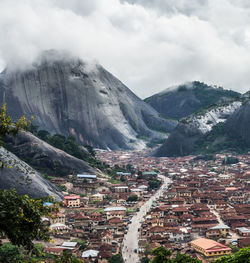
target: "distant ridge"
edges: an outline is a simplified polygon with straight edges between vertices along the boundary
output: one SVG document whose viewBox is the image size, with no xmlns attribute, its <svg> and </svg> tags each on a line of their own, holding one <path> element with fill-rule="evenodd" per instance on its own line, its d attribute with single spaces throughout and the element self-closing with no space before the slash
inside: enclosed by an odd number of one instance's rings
<svg viewBox="0 0 250 263">
<path fill-rule="evenodd" d="M 209 107 L 214 104 L 233 99 L 238 98 L 241 94 L 231 90 L 226 90 L 220 87 L 214 86 L 210 86 L 204 83 L 197 81 L 193 82 L 188 82 L 184 84 L 177 86 L 170 87 L 165 90 L 150 97 L 145 99 L 145 101 L 161 114 L 163 117 L 167 118 L 180 119 L 200 110 Z"/>
</svg>

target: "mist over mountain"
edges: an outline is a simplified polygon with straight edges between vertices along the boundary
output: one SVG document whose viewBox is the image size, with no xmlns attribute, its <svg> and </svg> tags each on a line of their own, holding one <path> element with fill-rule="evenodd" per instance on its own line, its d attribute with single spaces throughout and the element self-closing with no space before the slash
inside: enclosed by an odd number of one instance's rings
<svg viewBox="0 0 250 263">
<path fill-rule="evenodd" d="M 204 83 L 197 81 L 193 81 L 177 86 L 172 87 L 145 99 L 145 101 L 149 104 L 160 113 L 163 117 L 168 118 L 180 119 L 200 110 L 200 109 L 208 107 L 214 104 L 218 103 L 239 97 L 241 94 L 231 90 L 224 90 L 223 88 L 215 86 L 210 86 Z"/>
<path fill-rule="evenodd" d="M 0 104 L 6 101 L 9 114 L 15 118 L 17 118 L 24 114 L 28 117 L 35 116 L 35 123 L 39 125 L 41 129 L 45 129 L 52 133 L 58 133 L 66 136 L 71 135 L 75 136 L 79 142 L 101 148 L 108 149 L 118 149 L 122 148 L 127 149 L 141 148 L 146 145 L 140 138 L 149 140 L 154 139 L 161 139 L 165 137 L 164 132 L 170 132 L 176 126 L 176 122 L 163 119 L 159 115 L 152 107 L 140 99 L 115 77 L 98 64 L 91 65 L 81 60 L 66 53 L 51 50 L 42 53 L 40 57 L 33 64 L 30 68 L 21 70 L 17 69 L 6 68 L 2 73 L 0 77 Z"/>
</svg>

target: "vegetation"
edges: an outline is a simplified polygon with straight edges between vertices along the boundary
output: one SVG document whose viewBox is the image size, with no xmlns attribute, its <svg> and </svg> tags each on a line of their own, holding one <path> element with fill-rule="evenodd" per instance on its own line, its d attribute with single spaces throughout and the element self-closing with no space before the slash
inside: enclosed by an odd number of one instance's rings
<svg viewBox="0 0 250 263">
<path fill-rule="evenodd" d="M 215 89 L 201 82 L 197 81 L 196 80 L 193 84 L 195 88 L 194 90 L 196 98 L 198 98 L 202 105 L 206 107 L 212 105 L 220 100 L 224 99 L 225 101 L 226 97 L 228 99 L 232 98 L 233 99 L 238 99 L 240 96 L 240 94 L 234 91 L 230 90 L 226 90 L 221 87 L 219 87 Z M 209 92 L 204 92 L 204 89 L 209 89 Z"/>
<path fill-rule="evenodd" d="M 73 136 L 66 137 L 62 135 L 58 134 L 51 135 L 48 131 L 44 130 L 38 130 L 38 126 L 32 125 L 28 128 L 31 132 L 42 140 L 57 148 L 62 150 L 75 157 L 84 161 L 88 163 L 93 167 L 99 169 L 110 176 L 112 180 L 116 180 L 110 183 L 123 183 L 117 179 L 117 172 L 129 172 L 133 173 L 135 172 L 132 166 L 129 164 L 123 167 L 119 167 L 118 165 L 111 167 L 104 162 L 102 162 L 96 158 L 96 154 L 92 146 L 86 145 L 83 146 L 79 144 Z M 120 179 L 124 181 L 124 177 Z M 27 161 L 29 160 L 24 160 Z"/>
<path fill-rule="evenodd" d="M 127 201 L 130 202 L 134 202 L 138 201 L 138 196 L 136 195 L 133 195 L 129 196 Z"/>
<path fill-rule="evenodd" d="M 121 254 L 115 254 L 117 255 L 113 255 L 108 261 L 110 263 L 123 263 L 124 262 Z"/>
<path fill-rule="evenodd" d="M 177 253 L 176 257 L 174 258 L 170 258 L 171 254 L 172 255 L 171 251 L 167 249 L 164 247 L 161 246 L 156 248 L 151 252 L 154 257 L 150 262 L 151 263 L 201 263 L 201 261 L 195 258 L 193 258 L 185 254 Z"/>
<path fill-rule="evenodd" d="M 249 247 L 240 249 L 237 253 L 236 251 L 236 253 L 221 257 L 220 258 L 213 261 L 211 262 L 214 263 L 245 263 L 250 262 L 250 245 Z"/>
<path fill-rule="evenodd" d="M 10 116 L 8 114 L 7 116 L 6 107 L 6 103 L 4 103 L 0 109 L 0 139 L 8 134 L 12 134 L 15 135 L 22 129 L 27 129 L 33 119 L 33 117 L 32 116 L 31 120 L 27 120 L 25 116 L 22 116 L 17 122 L 13 122 Z"/>
<path fill-rule="evenodd" d="M 0 248 L 0 262 L 9 263 L 14 263 L 12 262 L 19 263 L 44 263 L 46 259 L 47 260 L 52 263 L 80 263 L 84 261 L 78 259 L 69 252 L 63 252 L 63 255 L 59 257 L 60 256 L 55 256 L 43 253 L 43 246 L 41 245 L 35 245 L 36 249 L 36 253 L 31 255 L 25 250 L 24 249 L 14 245 L 10 243 L 4 243 Z"/>
<path fill-rule="evenodd" d="M 145 145 L 147 145 L 147 147 L 152 148 L 157 145 L 159 144 L 163 144 L 166 140 L 167 139 L 153 139 Z"/>
<path fill-rule="evenodd" d="M 6 191 L 8 190 L 0 190 L 0 234 L 6 235 L 13 245 L 22 246 L 28 250 L 33 250 L 34 248 L 33 240 L 36 239 L 49 240 L 48 232 L 48 228 L 42 223 L 41 216 L 46 215 L 51 211 L 51 207 L 43 206 L 43 200 L 35 200 L 30 198 L 26 195 L 22 196 L 17 195 L 17 192 L 14 190 Z M 16 123 L 13 123 L 11 117 L 7 115 L 6 110 L 6 104 L 3 104 L 0 110 L 0 138 L 3 138 L 5 135 L 10 134 L 16 135 L 21 129 L 27 129 L 32 120 L 27 121 L 25 117 L 21 117 Z M 12 246 L 9 250 L 13 251 L 16 249 Z"/>
<path fill-rule="evenodd" d="M 240 138 L 233 138 L 227 134 L 225 127 L 225 123 L 221 122 L 213 126 L 212 130 L 208 133 L 202 138 L 196 142 L 194 150 L 194 154 L 199 154 L 201 153 L 206 154 L 219 153 L 217 152 L 227 151 L 239 153 L 245 153 L 249 151 L 249 147 L 247 147 L 245 142 Z"/>
<path fill-rule="evenodd" d="M 167 249 L 163 247 L 157 247 L 150 253 L 155 257 L 149 262 L 152 263 L 201 263 L 202 261 L 195 258 L 190 257 L 189 255 L 180 253 L 178 251 L 177 255 L 173 258 L 171 258 L 172 252 Z M 249 247 L 241 249 L 235 253 L 229 255 L 223 256 L 217 259 L 212 261 L 212 263 L 243 263 L 250 262 L 250 245 Z M 147 262 L 147 257 L 145 257 L 143 262 Z"/>
<path fill-rule="evenodd" d="M 43 204 L 44 200 L 35 200 L 28 197 L 27 195 L 19 196 L 15 190 L 2 190 L 0 193 L 0 234 L 6 235 L 13 245 L 22 246 L 29 250 L 34 249 L 34 245 L 32 241 L 35 239 L 49 241 L 48 228 L 42 221 L 41 217 L 47 215 L 52 211 L 52 207 L 44 206 Z"/>
<path fill-rule="evenodd" d="M 65 185 L 57 185 L 57 188 L 61 191 L 67 191 L 67 189 Z"/>
<path fill-rule="evenodd" d="M 161 183 L 161 181 L 157 179 L 152 179 L 154 180 L 149 180 L 148 182 L 150 189 L 158 189 L 160 187 Z"/>
<path fill-rule="evenodd" d="M 0 109 L 0 144 L 2 143 L 1 138 L 9 134 L 11 134 L 15 136 L 21 129 L 27 129 L 33 119 L 33 116 L 31 120 L 27 120 L 25 116 L 22 116 L 17 122 L 13 122 L 10 116 L 8 114 L 7 116 L 6 107 L 6 103 L 4 103 Z M 0 168 L 3 168 L 5 164 L 0 160 Z"/>
</svg>

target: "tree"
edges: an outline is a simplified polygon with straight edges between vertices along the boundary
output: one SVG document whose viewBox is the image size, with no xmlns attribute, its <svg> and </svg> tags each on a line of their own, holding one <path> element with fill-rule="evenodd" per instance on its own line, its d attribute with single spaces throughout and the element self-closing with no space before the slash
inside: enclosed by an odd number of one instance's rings
<svg viewBox="0 0 250 263">
<path fill-rule="evenodd" d="M 23 255 L 19 252 L 19 248 L 16 246 L 10 243 L 4 243 L 4 244 L 0 246 L 0 262 L 10 263 L 15 262 L 23 262 Z"/>
<path fill-rule="evenodd" d="M 195 258 L 193 258 L 185 254 L 182 254 L 178 252 L 176 256 L 176 257 L 173 262 L 176 263 L 201 263 L 202 261 Z"/>
<path fill-rule="evenodd" d="M 130 202 L 134 202 L 138 201 L 138 196 L 136 195 L 132 195 L 128 197 L 127 201 Z"/>
<path fill-rule="evenodd" d="M 27 120 L 25 116 L 22 116 L 18 121 L 14 123 L 9 115 L 7 115 L 6 108 L 6 103 L 4 103 L 1 108 L 0 111 L 0 138 L 4 137 L 5 135 L 10 134 L 16 135 L 21 129 L 27 129 L 31 122 L 34 118 L 32 116 L 31 120 Z"/>
<path fill-rule="evenodd" d="M 40 130 L 37 132 L 37 136 L 42 140 L 47 141 L 50 136 L 50 133 L 48 131 L 44 130 Z"/>
<path fill-rule="evenodd" d="M 151 189 L 155 189 L 159 188 L 160 184 L 161 186 L 161 181 L 157 179 L 152 179 L 154 180 L 151 180 L 148 182 L 149 186 Z"/>
<path fill-rule="evenodd" d="M 150 259 L 148 257 L 144 257 L 141 259 L 141 263 L 150 263 Z"/>
<path fill-rule="evenodd" d="M 237 253 L 236 251 L 236 253 L 221 257 L 220 258 L 213 261 L 211 262 L 214 263 L 245 263 L 250 262 L 250 246 L 248 247 L 240 249 Z"/>
<path fill-rule="evenodd" d="M 0 191 L 0 234 L 6 235 L 13 245 L 22 246 L 29 250 L 34 249 L 34 244 L 31 242 L 35 239 L 49 240 L 48 229 L 42 222 L 41 216 L 46 215 L 51 211 L 51 208 L 43 206 L 43 200 L 37 200 L 31 199 L 26 195 L 22 196 L 18 196 L 16 191 L 12 189 L 11 191 L 3 190 Z M 14 123 L 11 118 L 6 112 L 6 103 L 4 103 L 0 110 L 0 138 L 2 138 L 8 134 L 13 134 L 14 136 L 22 129 L 27 129 L 33 119 L 27 120 L 25 116 L 22 116 L 18 121 Z"/>
<path fill-rule="evenodd" d="M 42 221 L 41 216 L 47 215 L 51 212 L 53 208 L 43 205 L 44 200 L 35 200 L 28 197 L 27 195 L 19 196 L 16 191 L 12 189 L 11 191 L 5 190 L 0 191 L 0 233 L 6 235 L 13 245 L 22 246 L 29 250 L 34 249 L 34 245 L 32 241 L 35 239 L 41 239 L 49 242 L 48 228 Z"/>
<path fill-rule="evenodd" d="M 199 260 L 195 258 L 190 257 L 189 255 L 178 253 L 177 254 L 175 258 L 170 258 L 170 257 L 172 253 L 167 249 L 163 247 L 156 247 L 152 252 L 152 253 L 155 257 L 149 262 L 152 263 L 201 263 L 201 260 Z"/>
<path fill-rule="evenodd" d="M 58 258 L 54 260 L 54 263 L 82 263 L 83 261 L 77 258 L 73 255 L 72 254 L 72 253 L 68 251 L 64 251 L 62 257 L 56 257 Z"/>
<path fill-rule="evenodd" d="M 158 247 L 152 250 L 152 253 L 155 257 L 149 262 L 152 263 L 169 263 L 171 262 L 169 257 L 170 257 L 172 253 L 170 253 L 172 252 L 164 247 L 160 246 L 161 247 Z"/>
<path fill-rule="evenodd" d="M 122 257 L 121 254 L 115 254 L 117 255 L 112 255 L 111 259 L 110 257 L 108 261 L 110 263 L 123 263 L 124 262 Z"/>
</svg>

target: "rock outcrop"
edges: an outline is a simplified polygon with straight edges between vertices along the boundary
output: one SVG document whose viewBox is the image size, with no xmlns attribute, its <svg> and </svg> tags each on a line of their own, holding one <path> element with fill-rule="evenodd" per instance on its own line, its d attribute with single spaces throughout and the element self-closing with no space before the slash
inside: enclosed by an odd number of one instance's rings
<svg viewBox="0 0 250 263">
<path fill-rule="evenodd" d="M 15 70 L 8 68 L 0 75 L 0 104 L 6 101 L 9 114 L 15 118 L 17 118 L 24 114 L 28 117 L 33 115 L 36 123 L 40 126 L 40 129 L 44 129 L 52 133 L 58 133 L 66 136 L 71 135 L 75 136 L 79 142 L 96 147 L 107 149 L 117 149 L 122 148 L 126 149 L 141 148 L 146 144 L 138 138 L 164 138 L 164 134 L 156 131 L 159 130 L 169 132 L 176 126 L 176 122 L 167 120 L 160 118 L 158 113 L 149 105 L 140 99 L 134 94 L 122 83 L 100 65 L 91 66 L 83 61 L 62 52 L 50 51 L 46 51 L 41 56 L 29 69 Z"/>
<path fill-rule="evenodd" d="M 237 139 L 241 139 L 245 142 L 248 147 L 250 147 L 250 101 L 249 101 L 245 103 L 238 109 L 238 110 L 233 113 L 227 121 L 226 124 L 226 130 L 229 136 L 230 136 Z"/>
<path fill-rule="evenodd" d="M 54 197 L 56 201 L 61 201 L 63 198 L 63 196 L 54 185 L 45 180 L 40 174 L 31 167 L 21 160 L 16 156 L 2 147 L 0 147 L 0 161 L 5 163 L 5 167 L 0 169 L 0 189 L 8 189 L 15 188 L 19 194 L 23 195 L 24 194 L 28 194 L 30 197 L 37 198 L 52 196 Z"/>
<path fill-rule="evenodd" d="M 192 115 L 180 121 L 176 128 L 175 128 L 166 141 L 162 146 L 155 150 L 152 154 L 157 157 L 170 156 L 168 157 L 177 156 L 184 156 L 193 153 L 195 143 L 211 131 L 213 127 L 217 124 L 221 122 L 225 122 L 233 113 L 239 109 L 241 105 L 241 101 L 236 101 L 225 105 L 217 106 L 202 112 L 198 114 Z"/>
<path fill-rule="evenodd" d="M 6 147 L 13 153 L 26 162 L 39 170 L 46 173 L 51 176 L 60 176 L 62 177 L 70 174 L 85 173 L 95 174 L 98 172 L 84 161 L 74 157 L 68 154 L 63 151 L 56 148 L 41 140 L 32 134 L 28 132 L 19 132 L 16 137 L 11 136 L 7 136 L 4 140 Z"/>
</svg>

